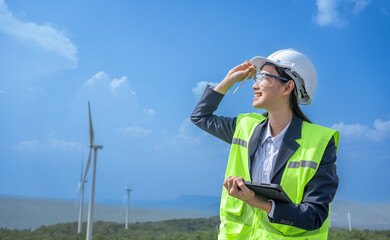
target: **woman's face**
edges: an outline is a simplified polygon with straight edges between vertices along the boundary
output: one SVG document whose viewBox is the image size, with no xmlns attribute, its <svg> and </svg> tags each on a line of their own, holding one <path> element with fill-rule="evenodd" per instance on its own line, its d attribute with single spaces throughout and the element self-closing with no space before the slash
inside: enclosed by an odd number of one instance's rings
<svg viewBox="0 0 390 240">
<path fill-rule="evenodd" d="M 272 109 L 277 108 L 282 104 L 283 84 L 277 79 L 268 76 L 261 82 L 260 86 L 255 82 L 252 87 L 254 91 L 253 107 L 257 109 L 264 109 L 268 111 Z M 265 65 L 261 72 L 273 75 L 279 76 L 277 72 L 274 67 L 269 65 Z"/>
</svg>

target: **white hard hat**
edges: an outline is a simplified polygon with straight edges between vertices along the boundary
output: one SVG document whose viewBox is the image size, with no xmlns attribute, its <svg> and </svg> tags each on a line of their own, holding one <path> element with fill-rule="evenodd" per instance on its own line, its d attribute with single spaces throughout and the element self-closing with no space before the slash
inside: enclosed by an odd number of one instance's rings
<svg viewBox="0 0 390 240">
<path fill-rule="evenodd" d="M 257 71 L 260 72 L 262 68 L 266 63 L 270 63 L 274 65 L 278 66 L 284 70 L 294 81 L 296 86 L 296 95 L 298 103 L 304 105 L 308 105 L 312 102 L 312 98 L 317 84 L 317 74 L 314 66 L 308 57 L 301 53 L 291 48 L 278 51 L 272 54 L 266 58 L 262 57 L 254 57 L 251 61 L 252 65 L 255 66 Z"/>
</svg>

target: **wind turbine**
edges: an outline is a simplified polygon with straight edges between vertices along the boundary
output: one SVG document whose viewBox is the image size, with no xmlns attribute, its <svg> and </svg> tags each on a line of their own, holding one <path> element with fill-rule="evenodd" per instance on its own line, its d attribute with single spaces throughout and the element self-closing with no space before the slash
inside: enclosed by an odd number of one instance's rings
<svg viewBox="0 0 390 240">
<path fill-rule="evenodd" d="M 88 100 L 89 118 L 90 142 L 90 150 L 86 167 L 83 180 L 86 180 L 86 178 L 90 164 L 91 161 L 92 149 L 94 150 L 94 156 L 93 171 L 92 184 L 91 197 L 89 205 L 88 218 L 86 237 L 86 240 L 92 240 L 93 224 L 94 203 L 95 187 L 96 170 L 97 158 L 97 151 L 98 149 L 102 149 L 104 147 L 101 145 L 94 145 L 94 134 L 92 122 L 90 106 L 90 102 Z"/>
<path fill-rule="evenodd" d="M 348 221 L 349 225 L 349 232 L 353 231 L 352 230 L 351 219 L 350 212 L 347 212 Z"/>
<path fill-rule="evenodd" d="M 329 228 L 333 227 L 332 226 L 332 217 L 330 216 L 337 216 L 337 214 L 332 212 L 330 212 L 329 219 Z"/>
<path fill-rule="evenodd" d="M 133 189 L 129 189 L 127 183 L 126 185 L 126 190 L 125 188 L 126 193 L 125 198 L 127 198 L 127 203 L 126 216 L 125 229 L 128 229 L 128 220 L 129 214 L 130 198 L 130 193 L 132 190 Z"/>
<path fill-rule="evenodd" d="M 88 180 L 83 179 L 83 156 L 82 158 L 81 171 L 79 184 L 78 188 L 79 194 L 79 200 L 81 196 L 81 198 L 79 212 L 78 228 L 78 232 L 76 233 L 80 233 L 82 230 L 82 216 L 83 212 L 84 196 L 84 186 L 87 181 Z"/>
</svg>

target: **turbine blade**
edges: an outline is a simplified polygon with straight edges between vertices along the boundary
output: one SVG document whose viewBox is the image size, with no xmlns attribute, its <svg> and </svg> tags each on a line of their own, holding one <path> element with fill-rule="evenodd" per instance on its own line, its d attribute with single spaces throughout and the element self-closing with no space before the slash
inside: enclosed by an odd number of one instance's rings
<svg viewBox="0 0 390 240">
<path fill-rule="evenodd" d="M 90 103 L 88 100 L 89 115 L 89 119 L 90 135 L 90 144 L 92 147 L 94 138 L 94 133 L 93 128 L 91 114 Z"/>
<path fill-rule="evenodd" d="M 83 173 L 83 147 L 82 149 L 82 157 L 81 168 L 80 177 L 80 181 L 82 181 Z"/>
<path fill-rule="evenodd" d="M 90 148 L 90 150 L 87 163 L 84 175 L 83 181 L 85 181 L 89 168 L 91 160 L 92 150 L 92 148 Z"/>
<path fill-rule="evenodd" d="M 81 200 L 81 182 L 79 182 L 77 190 L 78 192 L 78 197 L 75 205 L 75 209 L 77 209 L 79 207 L 79 203 Z"/>
<path fill-rule="evenodd" d="M 78 194 L 80 195 L 81 186 L 82 182 L 82 179 L 81 179 L 78 184 L 77 189 Z"/>
<path fill-rule="evenodd" d="M 127 197 L 126 193 L 123 200 L 123 202 L 120 214 L 122 216 L 125 206 Z"/>
</svg>

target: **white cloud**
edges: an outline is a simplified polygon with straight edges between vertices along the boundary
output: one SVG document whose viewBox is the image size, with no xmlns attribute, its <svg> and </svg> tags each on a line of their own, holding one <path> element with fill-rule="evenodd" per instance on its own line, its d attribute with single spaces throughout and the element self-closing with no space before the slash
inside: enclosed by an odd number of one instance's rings
<svg viewBox="0 0 390 240">
<path fill-rule="evenodd" d="M 35 150 L 41 147 L 42 145 L 40 141 L 38 140 L 33 140 L 29 141 L 23 141 L 19 142 L 15 148 L 18 150 L 25 151 L 30 151 Z"/>
<path fill-rule="evenodd" d="M 81 149 L 82 145 L 80 142 L 71 141 L 67 141 L 51 138 L 52 139 L 48 139 L 47 144 L 52 148 L 64 150 L 67 149 Z"/>
<path fill-rule="evenodd" d="M 217 86 L 220 83 L 214 82 L 210 82 L 202 81 L 197 83 L 197 86 L 192 89 L 193 94 L 198 98 L 203 94 L 204 90 L 205 89 L 207 85 Z"/>
<path fill-rule="evenodd" d="M 114 79 L 110 82 L 109 86 L 110 85 L 111 92 L 112 92 L 115 97 L 117 93 L 116 93 L 118 89 L 122 86 L 126 84 L 127 78 L 126 76 L 121 77 L 123 78 L 118 79 Z"/>
<path fill-rule="evenodd" d="M 378 119 L 374 121 L 374 126 L 375 127 L 371 128 L 368 126 L 363 125 L 359 124 L 346 124 L 342 122 L 333 125 L 331 128 L 338 130 L 340 133 L 341 139 L 345 138 L 346 139 L 350 140 L 363 139 L 361 138 L 369 139 L 377 141 L 380 141 L 390 136 L 390 120 L 385 122 L 379 119 Z"/>
<path fill-rule="evenodd" d="M 144 109 L 144 113 L 148 116 L 153 117 L 155 113 L 155 110 L 151 109 Z"/>
<path fill-rule="evenodd" d="M 152 130 L 150 129 L 146 129 L 136 126 L 132 126 L 134 127 L 127 127 L 119 128 L 118 131 L 123 132 L 121 133 L 132 135 L 130 136 L 137 137 L 144 136 L 148 135 L 152 133 Z"/>
<path fill-rule="evenodd" d="M 54 52 L 59 55 L 68 59 L 77 64 L 77 49 L 75 45 L 62 33 L 50 26 L 44 25 L 39 25 L 33 22 L 24 22 L 14 17 L 12 13 L 8 9 L 7 5 L 5 4 L 4 0 L 0 0 L 0 30 L 9 35 L 19 40 L 30 42 L 37 44 L 41 47 L 47 50 Z"/>
<path fill-rule="evenodd" d="M 105 72 L 101 71 L 99 72 L 98 72 L 84 83 L 84 87 L 92 88 L 93 87 L 100 87 L 104 89 L 109 89 L 113 96 L 117 96 L 121 91 L 125 93 L 125 94 L 128 93 L 134 96 L 136 95 L 134 91 L 130 89 L 130 85 L 129 85 L 127 76 L 124 76 L 119 79 L 115 79 L 115 77 L 112 81 L 109 76 Z"/>
<path fill-rule="evenodd" d="M 191 122 L 190 118 L 185 118 L 180 125 L 178 130 L 179 130 L 178 134 L 173 135 L 169 140 L 170 144 L 174 145 L 179 146 L 183 144 L 186 145 L 190 145 L 199 144 L 201 141 L 201 136 L 196 136 L 193 130 L 197 127 Z"/>
<path fill-rule="evenodd" d="M 179 134 L 186 134 L 192 132 L 192 130 L 196 127 L 194 127 L 195 125 L 191 122 L 190 118 L 185 118 L 187 119 L 184 119 L 182 123 L 180 125 L 179 130 Z"/>
<path fill-rule="evenodd" d="M 347 1 L 353 4 L 354 4 L 353 11 L 356 15 L 357 14 L 366 8 L 366 7 L 370 2 L 372 0 L 349 0 Z"/>
<path fill-rule="evenodd" d="M 316 21 L 318 25 L 322 26 L 329 25 L 342 26 L 345 24 L 343 20 L 340 19 L 339 14 L 337 10 L 338 0 L 316 0 L 316 4 L 318 8 L 318 14 L 316 17 Z"/>
<path fill-rule="evenodd" d="M 385 122 L 384 122 L 379 119 L 377 119 L 376 121 L 375 119 L 374 125 L 375 129 L 383 133 L 390 133 L 390 120 Z"/>
<path fill-rule="evenodd" d="M 195 145 L 199 145 L 202 141 L 202 135 L 196 134 L 194 130 L 196 127 L 191 121 L 189 117 L 183 120 L 178 128 L 178 132 L 174 134 L 170 134 L 163 130 L 160 133 L 160 135 L 164 140 L 154 145 L 156 151 L 173 147 L 178 151 L 187 151 L 186 149 Z"/>
<path fill-rule="evenodd" d="M 15 147 L 17 150 L 22 151 L 31 151 L 42 150 L 53 149 L 60 150 L 77 149 L 81 149 L 82 144 L 79 142 L 62 140 L 50 137 L 51 138 L 49 138 L 43 142 L 40 141 L 35 139 L 30 141 L 20 141 Z"/>
<path fill-rule="evenodd" d="M 99 71 L 101 72 L 96 73 L 93 77 L 87 80 L 88 81 L 84 83 L 84 86 L 92 87 L 93 86 L 100 83 L 109 83 L 109 77 L 105 72 Z"/>
<path fill-rule="evenodd" d="M 316 3 L 318 9 L 318 13 L 315 17 L 315 21 L 319 26 L 334 25 L 332 26 L 342 27 L 347 24 L 347 20 L 343 17 L 347 11 L 351 11 L 355 14 L 357 14 L 364 10 L 367 7 L 371 0 L 317 0 Z"/>
</svg>

